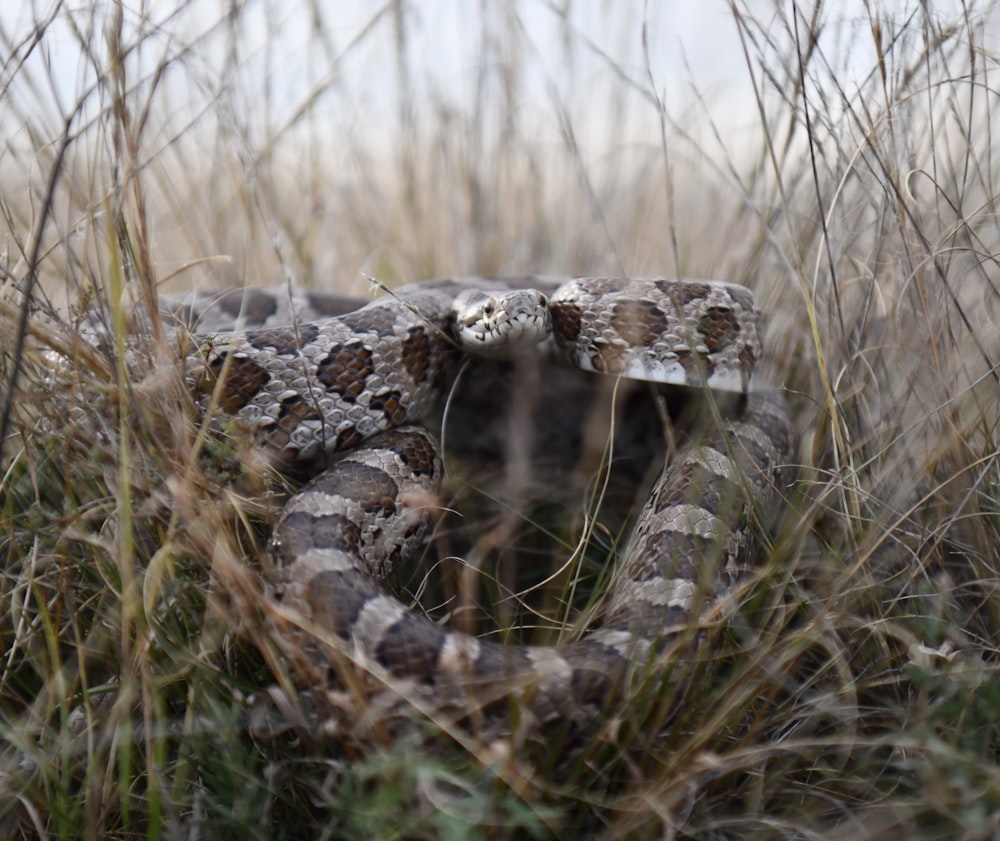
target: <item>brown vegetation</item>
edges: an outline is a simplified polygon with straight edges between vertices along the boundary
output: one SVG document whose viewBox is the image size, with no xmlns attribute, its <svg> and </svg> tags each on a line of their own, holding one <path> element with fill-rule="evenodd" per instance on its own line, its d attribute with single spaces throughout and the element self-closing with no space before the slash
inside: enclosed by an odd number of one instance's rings
<svg viewBox="0 0 1000 841">
<path fill-rule="evenodd" d="M 172 0 L 145 14 L 110 3 L 79 10 L 56 2 L 47 16 L 0 23 L 5 62 L 0 70 L 0 381 L 3 385 L 0 618 L 0 833 L 6 837 L 550 837 L 993 837 L 1000 819 L 998 600 L 998 209 L 994 178 L 995 12 L 976 3 L 943 16 L 925 6 L 869 5 L 843 20 L 828 6 L 730 4 L 756 106 L 740 133 L 712 122 L 710 103 L 698 96 L 679 114 L 667 98 L 640 2 L 608 6 L 602 23 L 634 44 L 631 65 L 586 33 L 569 9 L 524 3 L 477 7 L 478 56 L 467 94 L 425 86 L 415 51 L 422 5 L 387 2 L 345 42 L 321 5 L 232 3 L 210 20 L 193 0 Z M 366 293 L 364 274 L 390 284 L 451 273 L 712 275 L 752 286 L 768 319 L 769 375 L 786 387 L 801 436 L 801 482 L 767 564 L 748 586 L 740 624 L 708 628 L 711 655 L 686 660 L 584 745 L 551 743 L 545 756 L 480 743 L 419 707 L 375 708 L 349 733 L 294 726 L 301 702 L 262 620 L 257 578 L 247 560 L 259 554 L 256 488 L 227 482 L 224 459 L 195 428 L 175 377 L 131 381 L 122 353 L 105 357 L 79 341 L 82 314 L 96 306 L 121 352 L 130 309 L 165 290 L 282 281 Z M 556 23 L 563 76 L 538 85 L 546 65 L 523 19 L 540 11 Z M 293 55 L 283 53 L 292 24 L 303 32 Z M 388 101 L 371 92 L 381 82 L 395 89 Z M 78 55 L 75 75 L 59 63 Z"/>
</svg>

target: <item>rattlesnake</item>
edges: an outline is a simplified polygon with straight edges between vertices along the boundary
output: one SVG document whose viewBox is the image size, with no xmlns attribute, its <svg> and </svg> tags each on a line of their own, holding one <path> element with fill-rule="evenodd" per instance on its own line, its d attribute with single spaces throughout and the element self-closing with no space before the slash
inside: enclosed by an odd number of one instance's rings
<svg viewBox="0 0 1000 841">
<path fill-rule="evenodd" d="M 437 508 L 441 466 L 432 436 L 417 423 L 438 412 L 467 353 L 455 345 L 457 331 L 466 330 L 468 348 L 486 343 L 476 317 L 453 312 L 455 302 L 486 304 L 487 314 L 504 313 L 512 289 L 532 288 L 518 299 L 533 342 L 550 330 L 564 355 L 585 370 L 740 392 L 746 390 L 760 350 L 753 299 L 743 287 L 707 281 L 531 278 L 512 280 L 470 278 L 413 284 L 353 312 L 309 322 L 311 301 L 256 292 L 205 312 L 199 305 L 182 310 L 197 332 L 218 328 L 240 312 L 245 325 L 233 333 L 210 333 L 187 359 L 187 383 L 213 422 L 230 432 L 237 426 L 280 466 L 325 458 L 331 465 L 289 501 L 273 533 L 267 567 L 272 603 L 337 644 L 349 657 L 457 708 L 497 710 L 516 695 L 537 721 L 590 722 L 634 671 L 654 667 L 672 633 L 689 621 L 702 595 L 725 590 L 761 551 L 761 540 L 790 481 L 792 436 L 786 404 L 775 390 L 750 390 L 736 420 L 706 424 L 711 431 L 672 460 L 657 479 L 617 565 L 597 630 L 561 647 L 528 647 L 483 640 L 441 627 L 393 598 L 379 583 L 401 559 L 420 545 Z M 289 312 L 301 319 L 282 327 L 271 323 Z M 247 321 L 265 326 L 246 330 Z"/>
</svg>

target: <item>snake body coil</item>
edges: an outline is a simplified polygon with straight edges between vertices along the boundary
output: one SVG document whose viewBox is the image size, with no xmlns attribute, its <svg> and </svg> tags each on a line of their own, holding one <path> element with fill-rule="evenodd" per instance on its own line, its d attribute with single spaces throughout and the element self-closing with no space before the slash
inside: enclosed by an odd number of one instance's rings
<svg viewBox="0 0 1000 841">
<path fill-rule="evenodd" d="M 380 582 L 396 562 L 421 544 L 437 501 L 441 470 L 433 438 L 417 425 L 440 405 L 464 357 L 453 337 L 477 326 L 454 302 L 483 299 L 492 317 L 494 296 L 530 286 L 563 353 L 582 369 L 652 380 L 744 392 L 760 350 L 752 298 L 744 288 L 705 281 L 643 281 L 594 278 L 573 280 L 469 278 L 414 284 L 351 313 L 322 320 L 211 336 L 188 361 L 190 385 L 208 411 L 244 426 L 258 445 L 284 463 L 326 457 L 332 465 L 290 501 L 273 533 L 269 574 L 275 599 L 326 634 L 338 638 L 352 658 L 432 689 L 435 694 L 471 709 L 491 708 L 513 694 L 523 698 L 538 720 L 590 721 L 632 669 L 654 661 L 669 635 L 690 620 L 701 593 L 724 590 L 760 554 L 760 539 L 791 479 L 788 466 L 793 445 L 786 405 L 774 391 L 749 392 L 741 415 L 691 445 L 662 469 L 617 564 L 599 627 L 577 641 L 558 647 L 527 647 L 482 640 L 438 626 L 385 592 Z M 533 316 L 518 313 L 514 319 L 538 327 Z"/>
</svg>

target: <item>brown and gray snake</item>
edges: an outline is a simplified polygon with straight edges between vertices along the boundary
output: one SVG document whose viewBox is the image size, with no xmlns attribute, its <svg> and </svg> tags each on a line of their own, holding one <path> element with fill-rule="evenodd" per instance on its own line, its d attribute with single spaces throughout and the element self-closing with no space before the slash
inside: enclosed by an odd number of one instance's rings
<svg viewBox="0 0 1000 841">
<path fill-rule="evenodd" d="M 280 466 L 325 459 L 329 466 L 287 503 L 271 539 L 267 569 L 271 600 L 338 645 L 349 658 L 457 709 L 508 709 L 512 696 L 540 723 L 558 719 L 585 726 L 605 709 L 631 676 L 655 669 L 673 636 L 756 562 L 791 481 L 792 432 L 786 403 L 774 389 L 747 387 L 760 350 L 754 301 L 746 288 L 711 281 L 531 278 L 511 280 L 466 278 L 412 284 L 347 314 L 321 316 L 347 307 L 343 301 L 252 291 L 233 294 L 212 308 L 197 303 L 183 313 L 201 339 L 186 363 L 188 383 L 206 413 L 241 429 Z M 455 298 L 485 298 L 488 312 L 505 309 L 511 289 L 530 288 L 528 307 L 540 304 L 543 316 L 521 312 L 516 319 L 552 336 L 562 355 L 580 369 L 747 394 L 736 417 L 715 425 L 664 466 L 618 559 L 597 627 L 578 640 L 558 647 L 522 646 L 475 638 L 436 624 L 389 593 L 381 582 L 401 559 L 420 549 L 435 513 L 441 466 L 434 439 L 420 424 L 440 409 L 467 354 L 476 352 L 477 337 L 458 348 L 455 338 L 467 319 L 454 311 Z"/>
</svg>

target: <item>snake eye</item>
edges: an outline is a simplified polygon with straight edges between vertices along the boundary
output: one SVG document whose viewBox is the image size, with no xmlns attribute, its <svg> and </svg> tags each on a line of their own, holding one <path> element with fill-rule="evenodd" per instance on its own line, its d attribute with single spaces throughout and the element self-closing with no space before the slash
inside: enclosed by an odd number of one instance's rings
<svg viewBox="0 0 1000 841">
<path fill-rule="evenodd" d="M 486 317 L 490 317 L 494 314 L 495 308 L 495 302 L 491 299 L 484 305 L 483 312 Z"/>
</svg>

